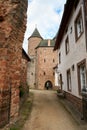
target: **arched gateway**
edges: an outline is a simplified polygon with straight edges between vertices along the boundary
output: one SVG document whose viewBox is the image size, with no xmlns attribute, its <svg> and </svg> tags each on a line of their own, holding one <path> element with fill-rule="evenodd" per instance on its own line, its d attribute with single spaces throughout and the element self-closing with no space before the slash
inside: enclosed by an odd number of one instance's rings
<svg viewBox="0 0 87 130">
<path fill-rule="evenodd" d="M 49 80 L 45 82 L 45 89 L 48 89 L 46 90 L 51 89 L 52 89 L 53 86 L 51 80 L 50 82 Z"/>
</svg>

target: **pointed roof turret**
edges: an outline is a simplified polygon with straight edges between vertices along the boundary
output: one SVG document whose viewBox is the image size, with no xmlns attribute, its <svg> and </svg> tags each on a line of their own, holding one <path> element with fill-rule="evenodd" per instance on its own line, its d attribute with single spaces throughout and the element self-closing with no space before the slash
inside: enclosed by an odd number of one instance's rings
<svg viewBox="0 0 87 130">
<path fill-rule="evenodd" d="M 32 34 L 29 38 L 33 37 L 37 37 L 43 39 L 40 34 L 37 28 L 35 28 L 34 32 Z"/>
</svg>

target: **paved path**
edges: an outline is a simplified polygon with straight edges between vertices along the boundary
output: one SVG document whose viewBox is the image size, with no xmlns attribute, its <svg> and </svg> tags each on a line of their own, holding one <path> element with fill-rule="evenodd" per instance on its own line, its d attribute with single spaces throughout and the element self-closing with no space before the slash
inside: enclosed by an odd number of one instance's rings
<svg viewBox="0 0 87 130">
<path fill-rule="evenodd" d="M 56 95 L 56 92 L 52 91 L 46 91 L 48 90 L 41 91 L 35 90 L 31 90 L 34 94 L 34 99 L 33 108 L 31 114 L 31 115 L 28 120 L 27 120 L 23 129 L 24 130 L 82 130 L 78 123 L 74 120 L 70 113 L 68 112 L 60 102 L 58 102 L 58 99 Z"/>
</svg>

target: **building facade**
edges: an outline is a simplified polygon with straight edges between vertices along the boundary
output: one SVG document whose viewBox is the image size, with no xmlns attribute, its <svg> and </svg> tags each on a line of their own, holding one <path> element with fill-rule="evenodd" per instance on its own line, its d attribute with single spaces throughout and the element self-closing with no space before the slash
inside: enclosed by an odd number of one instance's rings
<svg viewBox="0 0 87 130">
<path fill-rule="evenodd" d="M 29 87 L 27 83 L 27 75 L 28 63 L 30 62 L 30 58 L 29 57 L 23 48 L 22 49 L 22 59 L 21 63 L 22 61 L 21 68 L 21 74 L 20 78 L 21 78 L 19 89 L 20 89 L 19 96 L 20 94 L 20 108 L 21 108 L 26 99 L 29 95 Z"/>
<path fill-rule="evenodd" d="M 55 88 L 55 84 L 54 77 L 55 76 L 54 69 L 53 69 L 56 64 L 57 64 L 57 60 L 54 59 L 57 59 L 57 52 L 54 52 L 53 50 L 55 42 L 54 40 L 42 40 L 38 46 L 37 45 L 36 52 L 36 59 L 37 57 L 36 62 L 36 87 L 39 89 L 53 89 Z"/>
<path fill-rule="evenodd" d="M 29 68 L 27 78 L 28 86 L 29 84 L 30 88 L 41 89 L 46 89 L 47 84 L 49 85 L 47 86 L 51 86 L 47 88 L 54 88 L 55 84 L 54 86 L 54 72 L 53 68 L 57 63 L 57 52 L 54 52 L 53 50 L 55 42 L 55 40 L 44 40 L 41 36 L 37 29 L 36 27 L 33 33 L 29 38 L 28 40 L 29 42 L 28 49 L 28 53 L 31 59 L 31 61 L 28 66 L 29 66 Z"/>
<path fill-rule="evenodd" d="M 36 84 L 35 79 L 36 71 L 35 67 L 36 63 L 36 49 L 35 49 L 38 45 L 41 40 L 43 39 L 37 29 L 36 27 L 35 29 L 31 36 L 29 37 L 28 42 L 28 54 L 31 59 L 31 62 L 29 63 L 28 64 L 27 80 L 27 82 L 30 88 L 36 88 Z"/>
<path fill-rule="evenodd" d="M 65 91 L 66 98 L 81 112 L 82 112 L 82 92 L 87 90 L 87 24 L 86 20 L 87 14 L 87 4 L 86 0 L 75 0 L 71 2 L 70 0 L 67 0 L 64 11 L 62 19 L 58 33 L 56 43 L 54 49 L 54 50 L 58 49 L 58 75 L 59 87 L 64 91 Z"/>
</svg>

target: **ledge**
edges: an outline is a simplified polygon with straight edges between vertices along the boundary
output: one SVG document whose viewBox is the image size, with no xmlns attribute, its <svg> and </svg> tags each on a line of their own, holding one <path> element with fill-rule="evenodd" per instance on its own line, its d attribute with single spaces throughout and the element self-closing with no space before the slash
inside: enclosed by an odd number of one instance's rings
<svg viewBox="0 0 87 130">
<path fill-rule="evenodd" d="M 57 91 L 57 96 L 63 98 L 65 98 L 65 96 L 64 92 L 60 92 L 58 93 Z"/>
<path fill-rule="evenodd" d="M 81 93 L 82 97 L 83 95 L 87 95 L 87 91 L 82 91 Z"/>
</svg>

